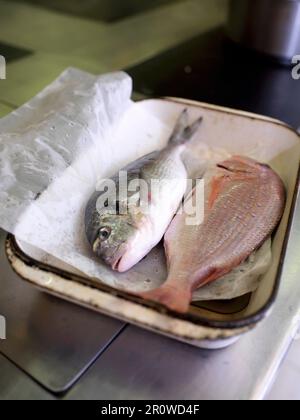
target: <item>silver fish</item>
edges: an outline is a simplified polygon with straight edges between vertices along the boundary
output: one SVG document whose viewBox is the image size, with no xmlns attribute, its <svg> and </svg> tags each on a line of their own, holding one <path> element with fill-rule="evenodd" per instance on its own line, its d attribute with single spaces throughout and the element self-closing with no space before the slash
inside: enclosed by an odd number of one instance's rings
<svg viewBox="0 0 300 420">
<path fill-rule="evenodd" d="M 87 238 L 95 254 L 99 257 L 114 270 L 124 272 L 130 269 L 146 256 L 161 240 L 179 206 L 187 188 L 187 171 L 182 156 L 189 142 L 197 131 L 203 118 L 200 118 L 191 125 L 188 125 L 188 111 L 184 110 L 181 114 L 165 149 L 151 153 L 130 164 L 119 172 L 111 180 L 117 188 L 113 191 L 105 191 L 101 188 L 93 194 L 87 206 L 85 216 L 85 225 Z M 141 191 L 130 191 L 129 185 L 133 182 L 144 183 L 147 187 L 147 196 Z M 121 186 L 120 173 L 127 174 L 126 187 L 126 195 Z M 153 181 L 157 182 L 158 187 L 153 190 Z"/>
</svg>

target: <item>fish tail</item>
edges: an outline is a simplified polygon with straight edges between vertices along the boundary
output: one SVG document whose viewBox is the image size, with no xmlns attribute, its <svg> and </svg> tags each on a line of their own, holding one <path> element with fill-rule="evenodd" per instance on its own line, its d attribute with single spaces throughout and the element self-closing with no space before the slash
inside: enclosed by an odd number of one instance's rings
<svg viewBox="0 0 300 420">
<path fill-rule="evenodd" d="M 189 125 L 188 122 L 189 117 L 187 109 L 183 109 L 185 110 L 180 114 L 173 132 L 169 140 L 169 145 L 176 145 L 183 144 L 191 140 L 198 130 L 203 120 L 203 117 L 198 118 L 193 124 Z"/>
<path fill-rule="evenodd" d="M 176 312 L 183 313 L 188 313 L 190 303 L 192 299 L 192 295 L 191 291 L 187 290 L 179 289 L 169 284 L 165 284 L 158 288 L 145 293 L 141 293 L 140 296 L 144 299 L 156 302 L 161 304 L 165 306 L 169 309 Z"/>
</svg>

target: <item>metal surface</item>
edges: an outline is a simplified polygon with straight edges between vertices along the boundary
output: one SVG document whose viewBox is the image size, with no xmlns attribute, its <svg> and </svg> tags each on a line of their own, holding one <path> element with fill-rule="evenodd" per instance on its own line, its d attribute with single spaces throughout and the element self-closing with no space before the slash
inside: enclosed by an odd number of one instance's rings
<svg viewBox="0 0 300 420">
<path fill-rule="evenodd" d="M 231 0 L 230 15 L 228 26 L 228 34 L 232 39 L 258 51 L 281 58 L 289 60 L 295 55 L 300 53 L 300 0 Z"/>
<path fill-rule="evenodd" d="M 227 40 L 224 29 L 220 28 L 208 32 L 152 58 L 146 62 L 128 69 L 127 70 L 134 80 L 136 89 L 148 96 L 171 96 L 182 97 L 265 115 L 281 120 L 297 128 L 299 124 L 299 111 L 300 81 L 293 79 L 290 68 L 268 59 L 261 55 L 241 47 L 234 43 Z"/>
<path fill-rule="evenodd" d="M 24 373 L 22 372 L 2 355 L 0 355 L 0 400 L 51 400 L 55 398 L 43 389 Z"/>
<path fill-rule="evenodd" d="M 24 284 L 11 269 L 5 256 L 4 249 L 5 232 L 0 231 L 0 249 L 1 271 L 0 286 L 1 290 L 0 299 L 0 313 L 7 319 L 7 339 L 0 342 L 0 352 L 48 389 L 55 392 L 62 392 L 72 385 L 104 350 L 125 325 L 113 319 L 99 315 L 71 304 L 66 303 L 58 299 L 50 297 Z"/>
</svg>

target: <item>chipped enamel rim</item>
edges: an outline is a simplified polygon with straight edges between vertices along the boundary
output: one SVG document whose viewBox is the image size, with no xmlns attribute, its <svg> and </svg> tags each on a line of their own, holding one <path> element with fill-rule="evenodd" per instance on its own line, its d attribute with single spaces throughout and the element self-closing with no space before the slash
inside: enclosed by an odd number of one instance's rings
<svg viewBox="0 0 300 420">
<path fill-rule="evenodd" d="M 253 328 L 270 314 L 278 293 L 282 272 L 298 194 L 298 188 L 300 180 L 300 169 L 299 167 L 287 228 L 272 292 L 268 301 L 261 309 L 254 314 L 237 320 L 221 321 L 211 320 L 194 313 L 180 314 L 172 311 L 157 303 L 144 300 L 123 291 L 118 290 L 92 279 L 73 274 L 53 266 L 39 262 L 28 255 L 20 249 L 14 236 L 9 233 L 6 243 L 6 253 L 12 267 L 19 276 L 44 291 L 75 303 L 145 328 L 181 340 L 197 345 L 201 341 L 206 340 L 210 341 L 223 340 L 232 342 L 234 337 L 238 337 Z M 219 110 L 223 112 L 269 122 L 291 130 L 299 137 L 298 133 L 290 126 L 278 120 L 255 114 L 200 102 L 175 98 L 155 98 L 183 104 L 198 106 L 208 109 Z"/>
</svg>

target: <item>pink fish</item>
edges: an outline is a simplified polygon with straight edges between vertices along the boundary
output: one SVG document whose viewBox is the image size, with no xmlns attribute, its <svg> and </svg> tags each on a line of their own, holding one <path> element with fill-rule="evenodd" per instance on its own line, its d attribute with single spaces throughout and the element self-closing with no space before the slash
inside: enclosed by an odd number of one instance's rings
<svg viewBox="0 0 300 420">
<path fill-rule="evenodd" d="M 165 247 L 168 265 L 168 278 L 162 286 L 156 289 L 142 294 L 143 298 L 161 303 L 170 309 L 185 314 L 189 308 L 193 291 L 224 276 L 242 263 L 269 238 L 282 217 L 285 206 L 285 189 L 282 181 L 276 173 L 268 166 L 245 157 L 236 156 L 217 165 L 210 174 L 205 186 L 205 215 L 203 223 L 194 226 L 186 224 L 188 215 L 184 212 L 175 216 L 165 236 Z M 187 200 L 194 200 L 195 189 Z"/>
</svg>

